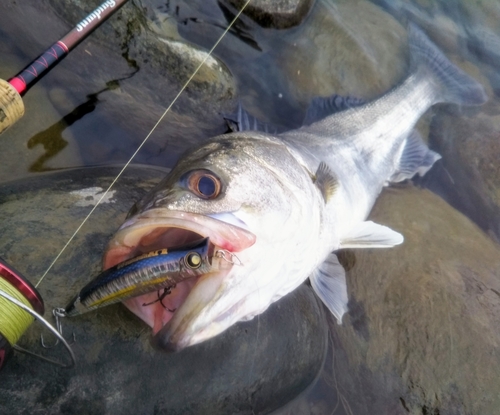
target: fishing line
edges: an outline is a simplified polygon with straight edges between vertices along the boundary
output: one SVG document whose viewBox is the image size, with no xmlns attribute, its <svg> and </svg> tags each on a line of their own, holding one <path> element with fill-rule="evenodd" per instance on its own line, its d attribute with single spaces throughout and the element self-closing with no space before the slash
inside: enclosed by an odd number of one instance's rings
<svg viewBox="0 0 500 415">
<path fill-rule="evenodd" d="M 96 209 L 105 198 L 111 189 L 118 180 L 129 165 L 167 114 L 180 96 L 201 68 L 212 54 L 215 49 L 229 31 L 240 16 L 251 0 L 247 0 L 240 10 L 204 58 L 183 86 L 170 104 L 133 154 L 120 171 L 94 206 L 63 247 L 49 266 L 35 286 L 38 287 L 45 277 L 67 248 Z"/>
<path fill-rule="evenodd" d="M 0 297 L 0 330 L 3 336 L 8 340 L 11 345 L 16 344 L 21 336 L 34 321 L 34 317 L 4 297 Z M 6 293 L 31 309 L 34 309 L 27 298 L 17 289 L 11 284 L 2 278 L 0 278 L 0 290 Z"/>
<path fill-rule="evenodd" d="M 4 366 L 14 350 L 33 355 L 44 360 L 62 367 L 72 367 L 75 363 L 75 357 L 73 352 L 65 340 L 58 331 L 51 326 L 41 315 L 44 311 L 44 305 L 41 297 L 37 290 L 33 287 L 29 281 L 0 258 L 0 370 Z M 19 339 L 33 322 L 35 318 L 48 328 L 62 342 L 69 352 L 71 359 L 71 363 L 67 364 L 29 351 L 17 345 Z"/>
</svg>

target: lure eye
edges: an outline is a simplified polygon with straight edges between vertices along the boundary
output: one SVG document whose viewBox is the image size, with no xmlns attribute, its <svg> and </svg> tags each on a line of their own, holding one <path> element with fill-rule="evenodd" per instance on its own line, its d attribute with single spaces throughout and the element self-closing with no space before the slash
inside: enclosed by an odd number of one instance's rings
<svg viewBox="0 0 500 415">
<path fill-rule="evenodd" d="M 199 170 L 191 173 L 188 179 L 188 186 L 191 191 L 195 194 L 201 198 L 206 199 L 213 199 L 217 197 L 220 193 L 221 189 L 221 183 L 219 178 L 212 173 L 206 170 Z"/>
<path fill-rule="evenodd" d="M 202 260 L 201 256 L 198 253 L 194 252 L 189 252 L 185 257 L 185 262 L 187 266 L 193 269 L 199 268 L 201 266 Z"/>
</svg>

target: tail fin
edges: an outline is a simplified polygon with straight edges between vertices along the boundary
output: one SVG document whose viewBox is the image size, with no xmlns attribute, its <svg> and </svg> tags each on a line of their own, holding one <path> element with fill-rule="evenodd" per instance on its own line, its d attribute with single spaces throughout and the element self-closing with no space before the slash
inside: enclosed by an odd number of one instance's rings
<svg viewBox="0 0 500 415">
<path fill-rule="evenodd" d="M 409 34 L 409 41 L 411 65 L 412 68 L 422 67 L 423 64 L 432 75 L 441 91 L 438 95 L 438 102 L 451 102 L 456 104 L 469 106 L 480 105 L 487 101 L 487 96 L 481 84 L 475 80 L 452 63 L 447 58 L 416 25 L 410 23 L 408 32 Z"/>
</svg>

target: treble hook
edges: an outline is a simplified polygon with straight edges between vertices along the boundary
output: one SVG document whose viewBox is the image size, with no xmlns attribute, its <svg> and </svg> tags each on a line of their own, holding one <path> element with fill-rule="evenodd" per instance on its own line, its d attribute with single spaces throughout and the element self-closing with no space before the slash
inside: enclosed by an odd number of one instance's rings
<svg viewBox="0 0 500 415">
<path fill-rule="evenodd" d="M 224 250 L 220 249 L 215 252 L 215 256 L 224 260 L 229 263 L 233 265 L 242 266 L 243 264 L 239 258 L 233 253 L 226 250 Z"/>
<path fill-rule="evenodd" d="M 63 317 L 66 317 L 66 313 L 64 308 L 54 308 L 52 312 L 53 315 L 55 319 L 55 326 L 58 333 L 62 336 L 63 334 L 62 321 L 61 321 Z M 49 349 L 50 348 L 56 347 L 59 343 L 59 339 L 56 339 L 56 342 L 52 345 L 47 345 L 44 341 L 43 334 L 41 334 L 40 337 L 42 347 Z M 72 336 L 73 338 L 72 342 L 67 344 L 71 345 L 75 343 L 76 341 L 76 336 L 74 332 L 73 332 Z"/>
<path fill-rule="evenodd" d="M 164 305 L 162 301 L 167 295 L 171 294 L 171 289 L 176 287 L 175 286 L 177 285 L 172 285 L 174 286 L 168 287 L 163 289 L 163 292 L 164 293 L 160 294 L 160 290 L 157 291 L 157 294 L 158 298 L 148 303 L 143 303 L 142 305 L 143 307 L 151 305 L 159 301 L 163 308 L 164 308 L 171 312 L 175 312 L 176 309 L 171 310 Z"/>
</svg>

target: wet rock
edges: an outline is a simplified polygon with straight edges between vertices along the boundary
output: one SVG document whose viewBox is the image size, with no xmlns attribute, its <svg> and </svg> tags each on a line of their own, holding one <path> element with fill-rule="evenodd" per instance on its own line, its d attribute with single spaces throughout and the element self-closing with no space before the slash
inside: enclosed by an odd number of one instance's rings
<svg viewBox="0 0 500 415">
<path fill-rule="evenodd" d="M 268 311 L 251 321 L 239 324 L 213 339 L 175 354 L 167 354 L 152 349 L 149 340 L 151 330 L 121 305 L 115 305 L 63 321 L 66 337 L 75 332 L 77 341 L 73 346 L 77 360 L 75 369 L 62 369 L 25 355 L 15 354 L 0 374 L 0 414 L 34 413 L 55 414 L 199 414 L 265 414 L 287 403 L 311 384 L 320 370 L 326 353 L 327 326 L 322 308 L 309 287 L 303 286 L 289 296 L 271 306 Z M 0 185 L 0 255 L 33 282 L 37 281 L 116 175 L 119 168 L 94 168 L 72 170 Z M 96 210 L 38 287 L 46 304 L 46 318 L 54 306 L 64 306 L 76 292 L 100 270 L 100 258 L 108 240 L 122 222 L 130 206 L 165 174 L 156 168 L 135 167 L 126 170 L 104 202 Z M 41 349 L 39 343 L 40 325 L 32 324 L 19 343 L 28 348 L 62 359 L 67 358 L 63 348 Z"/>
<path fill-rule="evenodd" d="M 349 303 L 350 310 L 343 327 L 332 322 L 331 327 L 334 338 L 335 377 L 340 395 L 340 399 L 347 413 L 364 414 L 490 414 L 497 413 L 500 406 L 498 391 L 500 387 L 500 330 L 500 248 L 472 222 L 429 191 L 415 188 L 387 189 L 379 199 L 370 217 L 404 234 L 405 240 L 401 246 L 388 250 L 363 250 L 349 251 L 352 268 L 348 271 Z"/>
<path fill-rule="evenodd" d="M 283 0 L 279 1 L 271 0 L 253 0 L 246 7 L 243 13 L 255 21 L 261 26 L 266 28 L 283 29 L 289 28 L 300 24 L 308 14 L 314 3 L 314 0 Z M 247 0 L 228 0 L 229 3 L 239 11 L 245 4 Z"/>
</svg>

